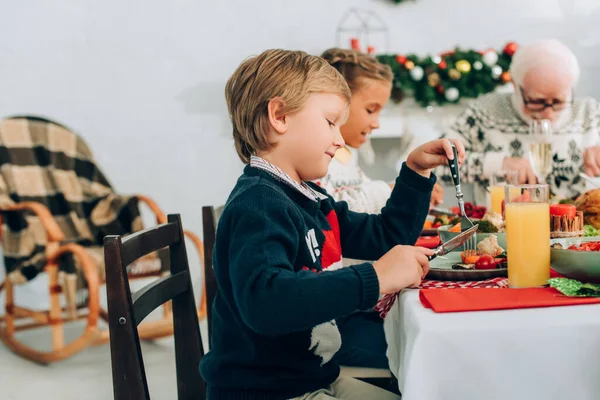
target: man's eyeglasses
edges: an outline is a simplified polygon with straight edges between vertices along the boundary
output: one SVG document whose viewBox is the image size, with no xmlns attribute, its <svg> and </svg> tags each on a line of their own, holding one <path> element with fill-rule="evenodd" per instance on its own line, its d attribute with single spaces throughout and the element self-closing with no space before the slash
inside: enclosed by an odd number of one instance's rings
<svg viewBox="0 0 600 400">
<path fill-rule="evenodd" d="M 548 102 L 544 99 L 539 99 L 529 100 L 525 95 L 523 87 L 519 86 L 524 105 L 527 109 L 531 111 L 540 112 L 544 110 L 549 107 L 555 111 L 561 111 L 569 107 L 573 104 L 574 98 L 573 92 L 571 96 L 571 100 L 567 101 L 562 101 L 554 99 L 550 102 Z"/>
</svg>

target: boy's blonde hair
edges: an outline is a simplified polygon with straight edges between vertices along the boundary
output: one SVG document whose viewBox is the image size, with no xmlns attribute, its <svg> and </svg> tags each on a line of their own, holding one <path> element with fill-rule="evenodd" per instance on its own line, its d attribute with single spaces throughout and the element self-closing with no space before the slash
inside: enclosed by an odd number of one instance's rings
<svg viewBox="0 0 600 400">
<path fill-rule="evenodd" d="M 380 62 L 374 57 L 356 50 L 343 49 L 339 48 L 332 48 L 327 50 L 322 54 L 322 58 L 328 61 L 333 67 L 337 69 L 346 80 L 352 92 L 354 92 L 360 88 L 363 83 L 365 78 L 391 82 L 393 81 L 394 76 L 390 67 Z"/>
<path fill-rule="evenodd" d="M 237 153 L 244 163 L 249 163 L 250 157 L 260 151 L 265 151 L 273 147 L 267 136 L 269 132 L 268 103 L 272 98 L 280 98 L 284 105 L 282 114 L 292 114 L 301 110 L 309 96 L 314 93 L 325 92 L 339 95 L 349 104 L 351 93 L 347 83 L 337 70 L 321 57 L 313 56 L 301 51 L 292 51 L 277 49 L 272 49 L 243 61 L 226 83 L 225 95 L 233 128 L 233 135 Z"/>
</svg>

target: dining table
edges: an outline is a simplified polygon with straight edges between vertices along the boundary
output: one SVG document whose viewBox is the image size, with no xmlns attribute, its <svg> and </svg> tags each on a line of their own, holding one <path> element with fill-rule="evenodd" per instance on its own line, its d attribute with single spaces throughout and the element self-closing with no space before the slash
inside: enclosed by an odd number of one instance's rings
<svg viewBox="0 0 600 400">
<path fill-rule="evenodd" d="M 600 400 L 600 298 L 574 298 L 563 296 L 553 288 L 509 289 L 505 277 L 481 282 L 464 282 L 424 281 L 419 289 L 407 289 L 385 298 L 384 327 L 388 347 L 387 352 L 390 370 L 396 378 L 403 400 L 545 400 L 558 399 Z"/>
</svg>

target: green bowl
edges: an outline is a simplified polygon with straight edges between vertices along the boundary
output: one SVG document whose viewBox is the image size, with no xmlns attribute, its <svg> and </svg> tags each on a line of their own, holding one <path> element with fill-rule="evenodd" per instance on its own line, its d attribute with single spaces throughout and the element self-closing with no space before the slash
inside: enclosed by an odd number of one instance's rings
<svg viewBox="0 0 600 400">
<path fill-rule="evenodd" d="M 569 278 L 584 282 L 600 283 L 600 252 L 583 252 L 564 249 L 559 249 L 551 248 L 551 266 L 557 272 Z M 594 241 L 600 241 L 600 237 L 581 237 L 579 238 L 564 238 L 551 240 L 551 244 L 560 243 L 564 248 L 574 244 L 578 245 L 585 242 Z"/>
<path fill-rule="evenodd" d="M 453 226 L 448 225 L 442 226 L 438 228 L 439 235 L 442 242 L 445 242 L 458 235 L 459 233 L 455 232 L 451 232 L 447 231 Z M 500 233 L 492 233 L 497 236 L 498 245 L 506 251 L 506 232 Z M 477 243 L 488 237 L 492 234 L 488 233 L 477 233 Z M 461 251 L 465 249 L 462 248 L 456 249 Z"/>
</svg>

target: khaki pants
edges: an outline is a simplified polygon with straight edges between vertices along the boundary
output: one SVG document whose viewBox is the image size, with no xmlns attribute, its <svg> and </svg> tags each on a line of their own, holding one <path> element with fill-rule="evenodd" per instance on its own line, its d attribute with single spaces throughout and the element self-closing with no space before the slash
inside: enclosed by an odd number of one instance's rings
<svg viewBox="0 0 600 400">
<path fill-rule="evenodd" d="M 333 400 L 337 399 L 348 400 L 400 400 L 401 397 L 378 387 L 350 377 L 340 377 L 328 388 L 319 390 L 315 392 L 306 394 L 293 400 Z"/>
</svg>

